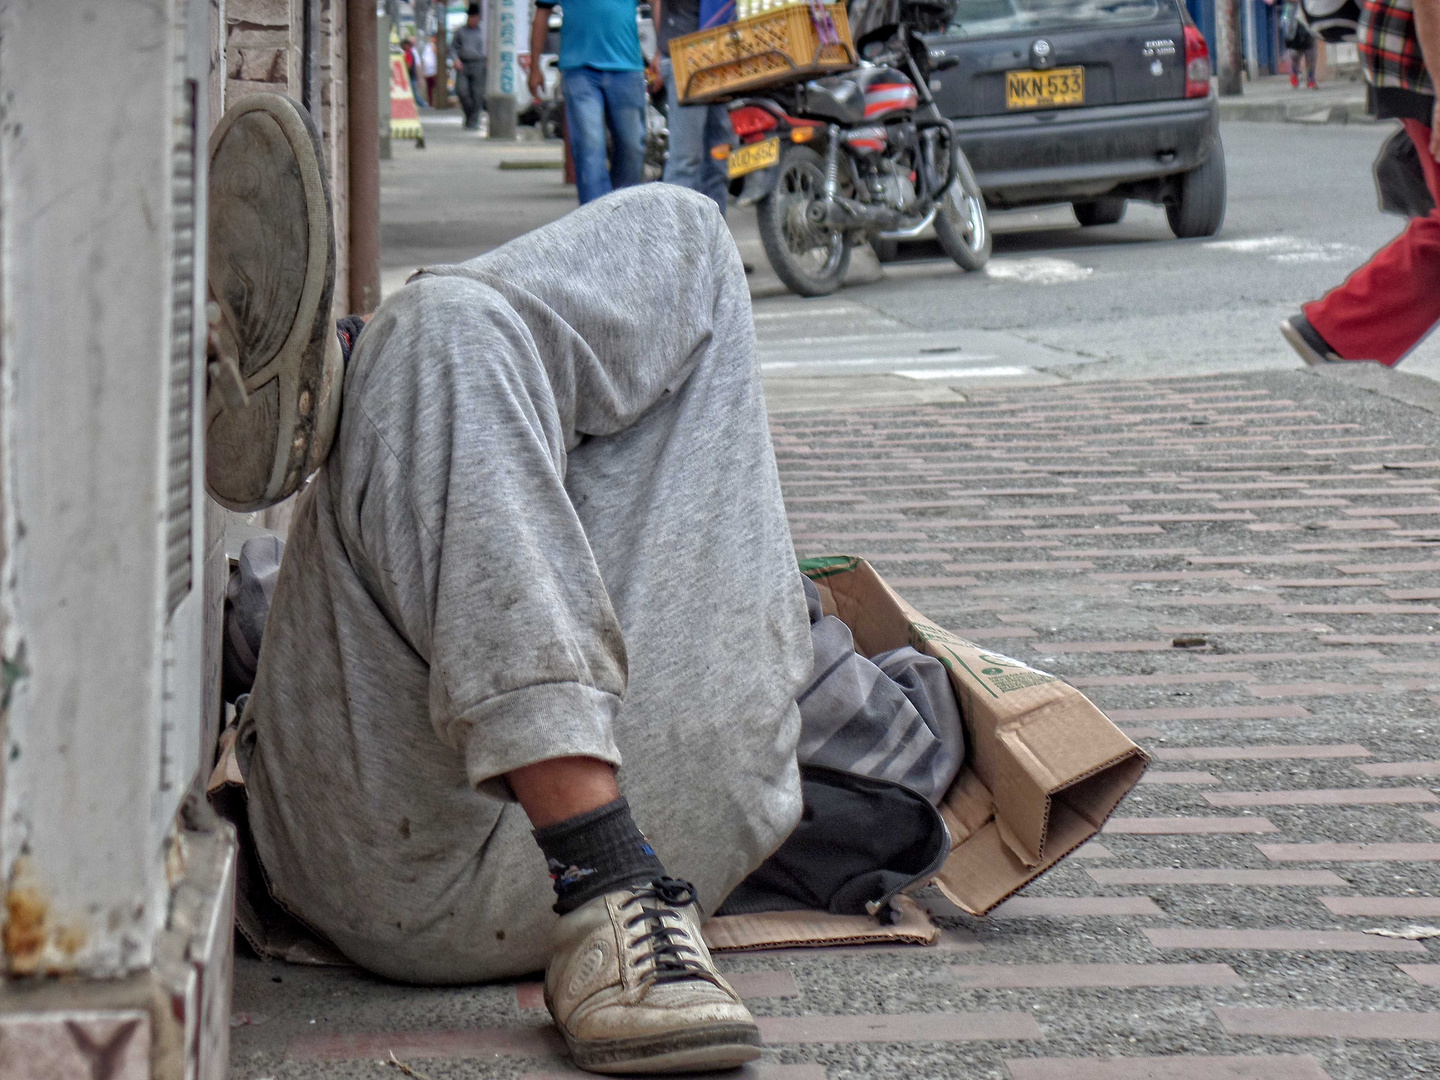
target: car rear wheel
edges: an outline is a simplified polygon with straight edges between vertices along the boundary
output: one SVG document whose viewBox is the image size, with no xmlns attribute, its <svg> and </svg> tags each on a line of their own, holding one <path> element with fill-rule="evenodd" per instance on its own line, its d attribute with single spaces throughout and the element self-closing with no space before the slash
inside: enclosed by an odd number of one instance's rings
<svg viewBox="0 0 1440 1080">
<path fill-rule="evenodd" d="M 1209 158 L 1197 168 L 1181 175 L 1178 185 L 1178 199 L 1166 205 L 1167 218 L 1173 233 L 1179 238 L 1194 238 L 1214 235 L 1222 226 L 1226 208 L 1226 177 L 1223 148 L 1218 136 Z"/>
<path fill-rule="evenodd" d="M 1089 201 L 1071 203 L 1076 218 L 1080 225 L 1086 227 L 1118 223 L 1124 216 L 1126 209 L 1126 199 L 1119 197 L 1106 197 Z"/>
</svg>

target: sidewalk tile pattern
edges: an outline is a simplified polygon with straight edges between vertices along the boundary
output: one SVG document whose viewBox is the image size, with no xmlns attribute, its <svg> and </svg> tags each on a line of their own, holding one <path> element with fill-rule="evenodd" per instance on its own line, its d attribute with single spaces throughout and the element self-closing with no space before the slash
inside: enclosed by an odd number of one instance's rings
<svg viewBox="0 0 1440 1080">
<path fill-rule="evenodd" d="M 1113 817 L 1107 822 L 1102 831 L 1108 834 L 1176 835 L 1241 834 L 1261 834 L 1278 832 L 1276 826 L 1265 817 L 1218 817 L 1155 817 L 1151 818 Z"/>
<path fill-rule="evenodd" d="M 1426 788 L 1403 788 L 1347 789 L 1303 789 L 1283 791 L 1207 792 L 1203 796 L 1209 804 L 1219 807 L 1309 805 L 1363 805 L 1433 803 L 1440 802 L 1440 798 Z"/>
<path fill-rule="evenodd" d="M 1157 948 L 1197 951 L 1220 950 L 1338 951 L 1343 952 L 1426 952 L 1419 942 L 1367 935 L 1361 932 L 1289 929 L 1277 927 L 1255 929 L 1147 928 L 1143 932 Z"/>
<path fill-rule="evenodd" d="M 1331 871 L 1323 870 L 1278 871 L 1230 868 L 1138 868 L 1086 869 L 1086 873 L 1099 884 L 1122 885 L 1208 885 L 1262 887 L 1346 887 L 1348 882 Z"/>
<path fill-rule="evenodd" d="M 1331 913 L 1339 915 L 1410 918 L 1440 918 L 1440 896 L 1415 896 L 1407 897 L 1385 896 L 1323 896 L 1318 899 Z"/>
<path fill-rule="evenodd" d="M 756 1018 L 766 1043 L 774 1046 L 805 1044 L 843 1043 L 958 1042 L 977 1040 L 1023 1040 L 1044 1038 L 1041 1028 L 1028 1013 L 1004 1012 L 905 1013 L 904 1014 L 760 1017 Z"/>
<path fill-rule="evenodd" d="M 950 1080 L 1323 1080 L 1440 1075 L 1439 942 L 1384 938 L 1363 931 L 1437 921 L 1439 837 L 1419 815 L 1440 777 L 1435 713 L 1440 699 L 1440 563 L 1433 540 L 1440 532 L 1440 423 L 1421 410 L 1301 371 L 1000 390 L 963 386 L 954 405 L 774 413 L 771 426 L 798 555 L 864 555 L 932 622 L 1002 643 L 1002 652 L 1077 683 L 1158 762 L 1116 815 L 1148 831 L 1107 831 L 983 920 L 923 893 L 945 933 L 939 948 L 787 949 L 720 959 L 762 1026 L 769 1047 L 743 1080 L 860 1080 L 933 1076 Z M 233 1029 L 234 1076 L 381 1077 L 396 1072 L 381 1060 L 461 1059 L 417 1072 L 492 1080 L 575 1076 L 525 984 L 425 989 L 238 958 L 236 1011 L 269 1018 Z M 1176 821 L 1224 822 L 1224 807 L 1264 808 L 1239 820 L 1272 834 L 1174 831 Z M 956 288 L 987 287 L 973 274 Z"/>
<path fill-rule="evenodd" d="M 990 912 L 989 917 L 993 919 L 1045 917 L 1106 917 L 1144 915 L 1162 916 L 1166 913 L 1147 896 L 1107 897 L 1071 897 L 1019 896 L 1006 901 Z"/>
<path fill-rule="evenodd" d="M 1243 986 L 1244 982 L 1228 964 L 1145 964 L 1032 964 L 951 966 L 948 971 L 960 985 L 981 988 L 1026 988 Z"/>
<path fill-rule="evenodd" d="M 740 1068 L 719 1074 L 727 1080 L 827 1080 L 825 1068 L 818 1064 L 775 1064 L 763 1062 L 754 1062 Z M 597 1075 L 572 1067 L 537 1071 L 529 1071 L 520 1073 L 519 1080 L 583 1080 Z M 1279 1080 L 1289 1080 L 1289 1076 L 1280 1076 Z"/>
<path fill-rule="evenodd" d="M 1269 859 L 1276 862 L 1425 862 L 1440 861 L 1440 843 L 1298 843 L 1294 844 L 1262 844 L 1256 846 Z"/>
<path fill-rule="evenodd" d="M 1217 1008 L 1213 1011 L 1226 1031 L 1239 1035 L 1263 1035 L 1295 1038 L 1413 1040 L 1440 1041 L 1440 1012 L 1369 1011 L 1365 1012 L 1309 1009 L 1259 1008 Z"/>
<path fill-rule="evenodd" d="M 1440 761 L 1411 761 L 1409 762 L 1393 762 L 1360 764 L 1355 767 L 1367 776 L 1379 778 L 1390 777 L 1440 776 Z"/>
<path fill-rule="evenodd" d="M 1331 1080 L 1316 1059 L 1308 1055 L 1282 1055 L 1215 1057 L 1175 1055 L 1164 1057 L 1092 1059 L 1074 1058 L 1043 1058 L 1007 1060 L 1010 1080 Z"/>
</svg>

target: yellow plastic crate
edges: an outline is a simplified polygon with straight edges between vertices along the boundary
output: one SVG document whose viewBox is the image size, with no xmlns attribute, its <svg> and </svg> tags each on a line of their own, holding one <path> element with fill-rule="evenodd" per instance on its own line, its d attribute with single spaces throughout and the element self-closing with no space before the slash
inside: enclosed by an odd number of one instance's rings
<svg viewBox="0 0 1440 1080">
<path fill-rule="evenodd" d="M 844 4 L 825 5 L 837 29 L 838 44 L 821 46 L 806 3 L 794 3 L 761 14 L 670 40 L 670 50 L 678 96 L 682 104 L 702 103 L 854 67 L 858 63 Z"/>
</svg>

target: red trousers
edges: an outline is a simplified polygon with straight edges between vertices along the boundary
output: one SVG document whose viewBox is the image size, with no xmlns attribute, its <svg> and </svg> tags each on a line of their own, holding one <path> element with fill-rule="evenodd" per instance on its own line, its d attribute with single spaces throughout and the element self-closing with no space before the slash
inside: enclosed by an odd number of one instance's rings
<svg viewBox="0 0 1440 1080">
<path fill-rule="evenodd" d="M 1341 357 L 1348 360 L 1373 360 L 1392 367 L 1420 342 L 1440 320 L 1440 167 L 1429 152 L 1431 129 L 1415 120 L 1405 119 L 1404 128 L 1417 147 L 1428 187 L 1438 206 L 1428 216 L 1411 220 L 1404 231 L 1323 298 L 1303 306 L 1305 317 Z"/>
</svg>

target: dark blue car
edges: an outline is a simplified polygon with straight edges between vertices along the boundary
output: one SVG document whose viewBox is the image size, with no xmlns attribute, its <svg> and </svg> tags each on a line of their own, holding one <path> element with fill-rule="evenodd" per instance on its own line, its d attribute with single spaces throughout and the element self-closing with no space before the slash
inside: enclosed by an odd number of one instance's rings
<svg viewBox="0 0 1440 1080">
<path fill-rule="evenodd" d="M 989 205 L 998 209 L 1070 201 L 1082 226 L 1120 221 L 1128 198 L 1164 204 L 1172 231 L 1179 237 L 1210 236 L 1220 229 L 1225 211 L 1225 169 L 1207 45 L 1179 0 L 955 0 L 946 4 L 945 28 L 925 36 L 933 57 L 955 57 L 959 63 L 933 74 L 931 85 L 941 111 L 953 121 Z"/>
</svg>

